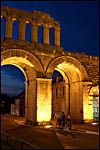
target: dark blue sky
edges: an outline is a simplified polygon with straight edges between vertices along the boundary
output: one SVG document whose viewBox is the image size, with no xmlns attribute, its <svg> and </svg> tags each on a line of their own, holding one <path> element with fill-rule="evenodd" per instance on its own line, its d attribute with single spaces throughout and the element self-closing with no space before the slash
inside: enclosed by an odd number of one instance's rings
<svg viewBox="0 0 100 150">
<path fill-rule="evenodd" d="M 31 12 L 34 10 L 43 11 L 41 12 L 49 13 L 51 17 L 52 17 L 60 23 L 61 27 L 61 47 L 62 47 L 66 50 L 64 51 L 79 52 L 84 52 L 88 55 L 99 56 L 99 2 L 97 1 L 1 1 L 1 5 L 2 5 L 19 9 Z M 5 67 L 5 69 L 0 69 L 2 74 L 2 80 L 3 84 L 5 81 L 5 87 L 8 88 L 8 86 L 6 81 L 4 78 L 6 74 L 6 76 L 8 75 L 8 71 L 6 69 L 9 67 Z M 17 79 L 21 77 L 20 76 L 20 74 L 18 78 L 18 74 L 14 74 L 15 82 L 15 86 L 17 82 L 18 84 Z M 10 72 L 11 70 L 11 77 L 12 75 L 12 71 L 11 66 L 9 70 Z M 13 82 L 10 77 L 10 73 L 9 75 L 10 81 Z M 19 83 L 19 88 L 22 87 Z M 13 84 L 13 88 L 14 90 L 14 86 Z M 6 70 L 4 71 L 2 71 L 2 70 Z M 23 77 L 22 80 L 23 82 Z M 21 80 L 20 81 L 22 84 Z M 2 90 L 2 85 L 1 88 Z"/>
<path fill-rule="evenodd" d="M 1 67 L 1 93 L 6 94 L 8 94 L 10 96 L 17 96 L 17 94 L 21 93 L 25 88 L 25 79 L 24 75 L 20 69 L 17 69 L 19 68 L 12 65 L 5 65 Z"/>
</svg>

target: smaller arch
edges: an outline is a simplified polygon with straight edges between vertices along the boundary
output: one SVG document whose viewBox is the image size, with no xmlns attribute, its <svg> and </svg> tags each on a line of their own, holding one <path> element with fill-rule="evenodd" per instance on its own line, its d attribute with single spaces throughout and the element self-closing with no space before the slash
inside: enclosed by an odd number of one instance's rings
<svg viewBox="0 0 100 150">
<path fill-rule="evenodd" d="M 54 43 L 54 28 L 52 27 L 53 28 L 49 28 L 49 45 L 52 45 L 53 47 Z"/>
<path fill-rule="evenodd" d="M 29 21 L 26 21 L 25 24 L 25 40 L 26 42 L 30 42 L 31 40 L 31 25 Z"/>
<path fill-rule="evenodd" d="M 57 57 L 51 60 L 47 66 L 46 70 L 46 74 L 51 73 L 49 72 L 53 73 L 53 71 L 58 65 L 61 69 L 62 65 L 64 67 L 66 67 L 66 63 L 67 63 L 67 67 L 71 68 L 72 66 L 74 70 L 75 68 L 76 72 L 80 72 L 81 74 L 81 79 L 82 81 L 85 77 L 89 78 L 88 77 L 87 73 L 85 69 L 78 60 L 72 57 L 68 56 L 62 56 L 64 55 Z M 65 62 L 65 66 L 64 64 Z"/>
<path fill-rule="evenodd" d="M 42 44 L 43 42 L 43 29 L 42 25 L 39 25 L 38 28 L 38 43 Z"/>
<path fill-rule="evenodd" d="M 64 78 L 66 83 L 70 83 L 71 81 L 70 77 L 68 77 L 68 76 L 63 70 L 58 68 L 57 66 L 55 69 L 55 70 L 61 73 Z"/>
<path fill-rule="evenodd" d="M 93 93 L 94 91 L 98 93 L 99 96 L 99 85 L 95 86 L 92 86 L 92 84 L 89 90 L 89 95 L 92 95 L 93 97 Z"/>
<path fill-rule="evenodd" d="M 6 22 L 5 17 L 1 16 L 1 38 L 4 39 L 5 37 L 5 28 Z"/>
<path fill-rule="evenodd" d="M 18 40 L 18 22 L 16 18 L 13 18 L 12 21 L 13 21 L 12 24 L 12 40 Z"/>
</svg>

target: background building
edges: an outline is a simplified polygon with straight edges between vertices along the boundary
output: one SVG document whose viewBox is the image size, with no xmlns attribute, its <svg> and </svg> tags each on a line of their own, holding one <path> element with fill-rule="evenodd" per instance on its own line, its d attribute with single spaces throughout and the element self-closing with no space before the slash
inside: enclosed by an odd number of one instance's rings
<svg viewBox="0 0 100 150">
<path fill-rule="evenodd" d="M 11 115 L 22 116 L 26 115 L 25 114 L 25 91 L 22 92 L 17 96 L 15 98 L 14 97 L 12 101 L 14 102 L 11 104 Z"/>
</svg>

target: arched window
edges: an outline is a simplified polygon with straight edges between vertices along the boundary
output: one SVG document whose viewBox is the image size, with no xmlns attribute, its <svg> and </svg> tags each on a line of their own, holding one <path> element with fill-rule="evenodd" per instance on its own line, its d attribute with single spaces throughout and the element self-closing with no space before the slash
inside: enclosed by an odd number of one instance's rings
<svg viewBox="0 0 100 150">
<path fill-rule="evenodd" d="M 52 46 L 54 45 L 53 36 L 53 30 L 54 32 L 53 28 L 50 28 L 49 31 L 49 45 L 53 45 Z"/>
<path fill-rule="evenodd" d="M 3 16 L 1 19 L 1 38 L 4 39 L 5 37 L 5 18 Z"/>
<path fill-rule="evenodd" d="M 29 22 L 26 22 L 25 27 L 25 40 L 26 42 L 30 42 L 30 38 L 31 34 L 30 36 L 31 32 L 31 26 Z"/>
<path fill-rule="evenodd" d="M 42 26 L 38 26 L 38 43 L 42 43 L 41 44 L 43 43 L 42 34 L 43 34 L 42 31 Z"/>
<path fill-rule="evenodd" d="M 15 18 L 13 21 L 12 28 L 12 40 L 18 40 L 18 22 Z"/>
</svg>

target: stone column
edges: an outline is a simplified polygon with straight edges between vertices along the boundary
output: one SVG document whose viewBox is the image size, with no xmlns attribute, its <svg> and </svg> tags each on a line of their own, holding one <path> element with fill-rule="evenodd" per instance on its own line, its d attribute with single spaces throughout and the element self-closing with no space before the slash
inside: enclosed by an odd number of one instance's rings
<svg viewBox="0 0 100 150">
<path fill-rule="evenodd" d="M 65 105 L 66 110 L 65 113 L 68 114 L 69 110 L 69 102 L 70 96 L 69 98 L 70 94 L 69 96 L 69 89 L 70 91 L 69 87 L 69 83 L 66 83 L 65 81 L 65 97 L 64 95 L 65 99 L 66 107 Z"/>
<path fill-rule="evenodd" d="M 26 107 L 25 106 L 26 110 L 26 120 L 30 122 L 31 124 L 35 124 L 36 122 L 36 113 L 37 109 L 36 102 L 36 80 L 29 80 L 28 83 L 27 91 L 26 95 L 27 93 Z"/>
<path fill-rule="evenodd" d="M 51 120 L 52 108 L 51 106 L 52 102 L 51 103 L 52 99 L 52 79 L 37 78 L 37 122 L 41 122 L 46 121 L 46 122 Z"/>
<path fill-rule="evenodd" d="M 84 121 L 88 121 L 93 119 L 93 115 L 91 115 L 91 112 L 93 112 L 93 106 L 90 113 L 89 109 L 89 96 L 88 91 L 90 87 L 88 86 L 92 84 L 88 82 L 83 82 L 83 119 Z"/>
<path fill-rule="evenodd" d="M 28 89 L 29 81 L 28 79 L 25 83 L 25 121 L 27 124 L 28 118 Z"/>
<path fill-rule="evenodd" d="M 43 24 L 43 44 L 48 44 L 49 46 L 49 27 L 46 23 L 44 26 Z"/>
<path fill-rule="evenodd" d="M 8 16 L 5 21 L 6 21 L 5 24 L 5 38 L 11 38 L 12 40 L 12 18 L 9 16 Z"/>
<path fill-rule="evenodd" d="M 56 27 L 54 27 L 54 46 L 60 46 L 60 27 L 58 26 Z"/>
<path fill-rule="evenodd" d="M 70 109 L 72 121 L 74 123 L 82 123 L 82 119 L 83 119 L 81 111 L 82 111 L 82 104 L 83 106 L 82 102 L 83 100 L 82 93 L 81 88 L 82 90 L 81 82 L 75 81 L 76 82 L 72 82 L 70 88 Z"/>
<path fill-rule="evenodd" d="M 37 101 L 36 98 L 36 71 L 32 68 L 27 68 L 26 73 L 27 77 L 27 81 L 24 83 L 26 84 L 25 89 L 25 117 L 26 123 L 35 124 L 36 122 L 36 113 L 37 109 L 36 102 Z"/>
<path fill-rule="evenodd" d="M 37 24 L 33 23 L 35 24 L 31 24 L 31 42 L 33 42 L 37 43 L 37 31 L 38 27 Z"/>
<path fill-rule="evenodd" d="M 18 30 L 18 40 L 22 40 L 25 41 L 25 22 L 22 20 L 19 21 Z"/>
</svg>

